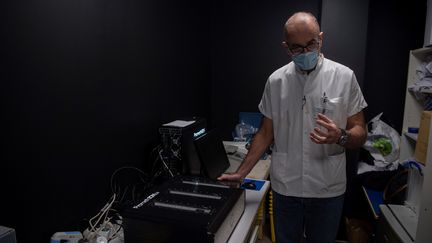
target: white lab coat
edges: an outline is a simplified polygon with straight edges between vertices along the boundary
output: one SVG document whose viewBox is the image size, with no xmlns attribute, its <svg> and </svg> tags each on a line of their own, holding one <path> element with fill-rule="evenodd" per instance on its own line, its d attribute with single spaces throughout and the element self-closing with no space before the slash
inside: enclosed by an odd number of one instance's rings
<svg viewBox="0 0 432 243">
<path fill-rule="evenodd" d="M 326 145 L 314 144 L 309 137 L 310 132 L 316 127 L 316 114 L 320 112 L 330 117 L 340 128 L 345 128 L 347 118 L 359 112 L 367 106 L 354 74 L 352 70 L 345 66 L 325 58 L 321 55 L 315 70 L 308 74 L 296 70 L 295 65 L 291 62 L 277 70 L 269 77 L 260 103 L 258 107 L 262 114 L 273 121 L 274 137 L 274 146 L 270 174 L 272 187 L 277 193 L 288 196 L 321 198 L 338 196 L 344 193 L 346 188 L 346 161 L 344 148 L 336 144 Z"/>
</svg>

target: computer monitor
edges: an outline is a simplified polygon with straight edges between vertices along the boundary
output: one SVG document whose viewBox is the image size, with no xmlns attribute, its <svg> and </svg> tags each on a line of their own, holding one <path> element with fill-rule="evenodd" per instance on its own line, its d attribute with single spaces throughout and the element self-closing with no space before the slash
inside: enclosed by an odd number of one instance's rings
<svg viewBox="0 0 432 243">
<path fill-rule="evenodd" d="M 216 179 L 223 173 L 227 170 L 230 165 L 222 140 L 218 135 L 215 130 L 207 131 L 203 136 L 197 137 L 194 141 L 195 147 L 199 158 L 201 162 L 202 169 L 202 173 L 207 177 L 211 179 Z"/>
</svg>

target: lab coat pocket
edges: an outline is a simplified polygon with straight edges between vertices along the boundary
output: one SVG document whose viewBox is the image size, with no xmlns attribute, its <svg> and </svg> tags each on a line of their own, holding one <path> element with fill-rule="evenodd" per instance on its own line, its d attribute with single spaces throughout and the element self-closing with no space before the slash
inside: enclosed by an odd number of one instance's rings
<svg viewBox="0 0 432 243">
<path fill-rule="evenodd" d="M 337 186 L 343 186 L 346 180 L 346 157 L 345 152 L 343 152 L 332 156 L 328 156 L 327 159 L 328 166 L 326 166 L 326 173 L 325 177 L 327 178 L 327 184 L 328 188 L 334 187 Z"/>
<path fill-rule="evenodd" d="M 341 124 L 341 120 L 342 122 L 344 117 L 342 117 L 344 113 L 342 111 L 342 97 L 328 98 L 330 97 L 322 97 L 321 99 L 320 97 L 320 101 L 314 108 L 314 117 L 317 118 L 317 114 L 319 113 L 323 114 L 335 122 L 335 123 L 340 126 L 345 124 Z"/>
<path fill-rule="evenodd" d="M 336 156 L 344 152 L 345 151 L 344 147 L 341 146 L 336 144 L 326 144 L 322 146 L 324 146 L 324 150 L 326 155 L 331 157 Z"/>
</svg>

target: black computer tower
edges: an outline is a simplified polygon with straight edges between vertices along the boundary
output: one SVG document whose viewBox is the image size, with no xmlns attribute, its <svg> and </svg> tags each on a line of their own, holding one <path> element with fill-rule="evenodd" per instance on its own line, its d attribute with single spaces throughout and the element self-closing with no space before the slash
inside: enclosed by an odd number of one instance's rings
<svg viewBox="0 0 432 243">
<path fill-rule="evenodd" d="M 159 129 L 162 145 L 162 153 L 163 158 L 170 170 L 175 175 L 201 175 L 202 170 L 200 161 L 194 143 L 195 138 L 205 133 L 206 129 L 206 121 L 204 118 L 192 117 L 191 118 L 181 119 L 162 125 Z"/>
</svg>

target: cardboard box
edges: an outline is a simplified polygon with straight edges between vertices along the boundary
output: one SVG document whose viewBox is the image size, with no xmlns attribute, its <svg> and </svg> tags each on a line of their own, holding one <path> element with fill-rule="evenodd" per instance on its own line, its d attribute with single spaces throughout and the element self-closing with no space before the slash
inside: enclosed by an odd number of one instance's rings
<svg viewBox="0 0 432 243">
<path fill-rule="evenodd" d="M 423 111 L 421 117 L 418 138 L 416 143 L 414 156 L 417 161 L 425 165 L 426 163 L 428 146 L 430 129 L 430 124 L 432 115 L 432 111 Z"/>
</svg>

